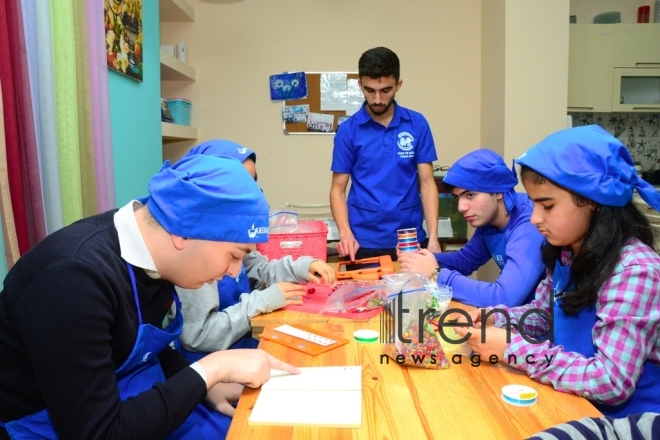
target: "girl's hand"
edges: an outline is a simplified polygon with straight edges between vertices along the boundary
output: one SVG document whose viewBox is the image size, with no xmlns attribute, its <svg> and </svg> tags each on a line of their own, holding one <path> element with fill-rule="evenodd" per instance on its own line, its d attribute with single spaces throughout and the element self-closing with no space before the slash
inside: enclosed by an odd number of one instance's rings
<svg viewBox="0 0 660 440">
<path fill-rule="evenodd" d="M 482 358 L 489 358 L 493 355 L 497 356 L 499 360 L 503 360 L 507 344 L 506 338 L 507 330 L 501 328 L 490 326 L 481 328 L 471 327 L 455 327 L 454 329 L 458 335 L 462 337 L 470 335 L 466 342 L 474 353 L 480 354 Z"/>
<path fill-rule="evenodd" d="M 495 319 L 494 314 L 487 317 L 486 323 L 482 323 L 481 319 L 482 317 L 482 311 L 483 309 L 478 308 L 470 311 L 466 311 L 470 318 L 471 322 L 471 326 L 478 329 L 482 327 L 483 325 L 487 326 L 491 326 L 495 324 Z M 461 324 L 470 323 L 464 315 L 459 313 L 457 319 L 457 323 L 463 323 Z"/>
</svg>

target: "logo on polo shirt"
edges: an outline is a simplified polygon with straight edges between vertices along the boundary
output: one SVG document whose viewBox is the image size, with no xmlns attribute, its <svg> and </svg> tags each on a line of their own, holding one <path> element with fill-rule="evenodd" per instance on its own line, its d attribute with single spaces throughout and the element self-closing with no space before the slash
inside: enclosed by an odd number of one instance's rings
<svg viewBox="0 0 660 440">
<path fill-rule="evenodd" d="M 398 146 L 401 150 L 406 151 L 412 150 L 413 148 L 413 136 L 407 132 L 402 132 L 398 134 Z"/>
<path fill-rule="evenodd" d="M 255 228 L 255 227 L 254 223 L 251 228 L 247 230 L 249 238 L 253 239 L 257 237 L 260 234 L 268 233 L 268 228 L 266 227 L 261 227 Z"/>
<path fill-rule="evenodd" d="M 239 154 L 243 154 L 247 153 L 248 149 L 244 147 L 240 148 L 237 149 L 237 150 Z"/>
</svg>

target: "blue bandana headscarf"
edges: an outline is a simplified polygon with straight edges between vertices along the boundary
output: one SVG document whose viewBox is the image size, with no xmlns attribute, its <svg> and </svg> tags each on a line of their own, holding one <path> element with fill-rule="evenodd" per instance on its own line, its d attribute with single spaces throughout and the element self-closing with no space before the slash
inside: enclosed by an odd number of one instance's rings
<svg viewBox="0 0 660 440">
<path fill-rule="evenodd" d="M 471 191 L 490 193 L 502 193 L 507 211 L 510 212 L 514 205 L 516 197 L 514 189 L 518 182 L 515 167 L 509 169 L 500 155 L 491 150 L 483 148 L 469 153 L 461 158 L 451 166 L 443 180 L 444 183 Z"/>
<path fill-rule="evenodd" d="M 637 175 L 632 158 L 626 147 L 617 139 L 597 124 L 558 131 L 550 135 L 519 157 L 515 162 L 529 167 L 552 182 L 605 206 L 624 207 L 632 198 L 634 188 L 644 200 L 656 210 L 660 210 L 660 192 Z"/>
<path fill-rule="evenodd" d="M 232 158 L 209 155 L 194 155 L 183 158 L 173 165 L 166 161 L 159 173 L 151 179 L 148 186 L 149 190 L 148 207 L 152 215 L 167 232 L 183 237 L 204 240 L 242 243 L 262 243 L 268 241 L 269 207 L 263 194 L 254 180 L 239 161 Z"/>
<path fill-rule="evenodd" d="M 205 142 L 194 147 L 188 152 L 186 156 L 198 154 L 225 156 L 232 157 L 238 159 L 241 163 L 250 158 L 256 163 L 256 154 L 255 152 L 232 141 L 220 139 L 216 139 Z"/>
</svg>

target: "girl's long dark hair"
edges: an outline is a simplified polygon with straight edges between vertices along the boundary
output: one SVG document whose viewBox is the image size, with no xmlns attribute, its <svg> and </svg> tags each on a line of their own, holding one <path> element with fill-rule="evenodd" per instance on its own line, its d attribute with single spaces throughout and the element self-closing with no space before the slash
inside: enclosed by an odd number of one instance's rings
<svg viewBox="0 0 660 440">
<path fill-rule="evenodd" d="M 589 226 L 577 255 L 573 256 L 571 267 L 571 277 L 574 284 L 574 290 L 564 295 L 561 306 L 565 314 L 576 316 L 583 308 L 595 305 L 601 288 L 612 275 L 620 257 L 621 250 L 630 238 L 636 238 L 653 249 L 654 237 L 653 230 L 646 216 L 642 214 L 632 201 L 623 207 L 613 207 L 596 204 L 590 219 Z M 583 207 L 596 202 L 552 182 L 528 167 L 521 167 L 521 180 L 537 185 L 548 182 L 570 193 L 576 206 Z M 552 273 L 562 250 L 562 246 L 552 246 L 546 240 L 541 249 L 543 262 Z"/>
</svg>

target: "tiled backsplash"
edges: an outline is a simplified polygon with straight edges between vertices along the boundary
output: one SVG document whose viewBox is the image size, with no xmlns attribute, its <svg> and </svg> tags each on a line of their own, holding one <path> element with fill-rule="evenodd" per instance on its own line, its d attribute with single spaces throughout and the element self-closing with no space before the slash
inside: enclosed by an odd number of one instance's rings
<svg viewBox="0 0 660 440">
<path fill-rule="evenodd" d="M 569 113 L 573 118 L 573 127 L 586 125 L 597 124 L 604 128 L 620 140 L 627 147 L 635 161 L 641 164 L 644 171 L 660 170 L 659 156 L 660 144 L 660 113 Z"/>
</svg>

